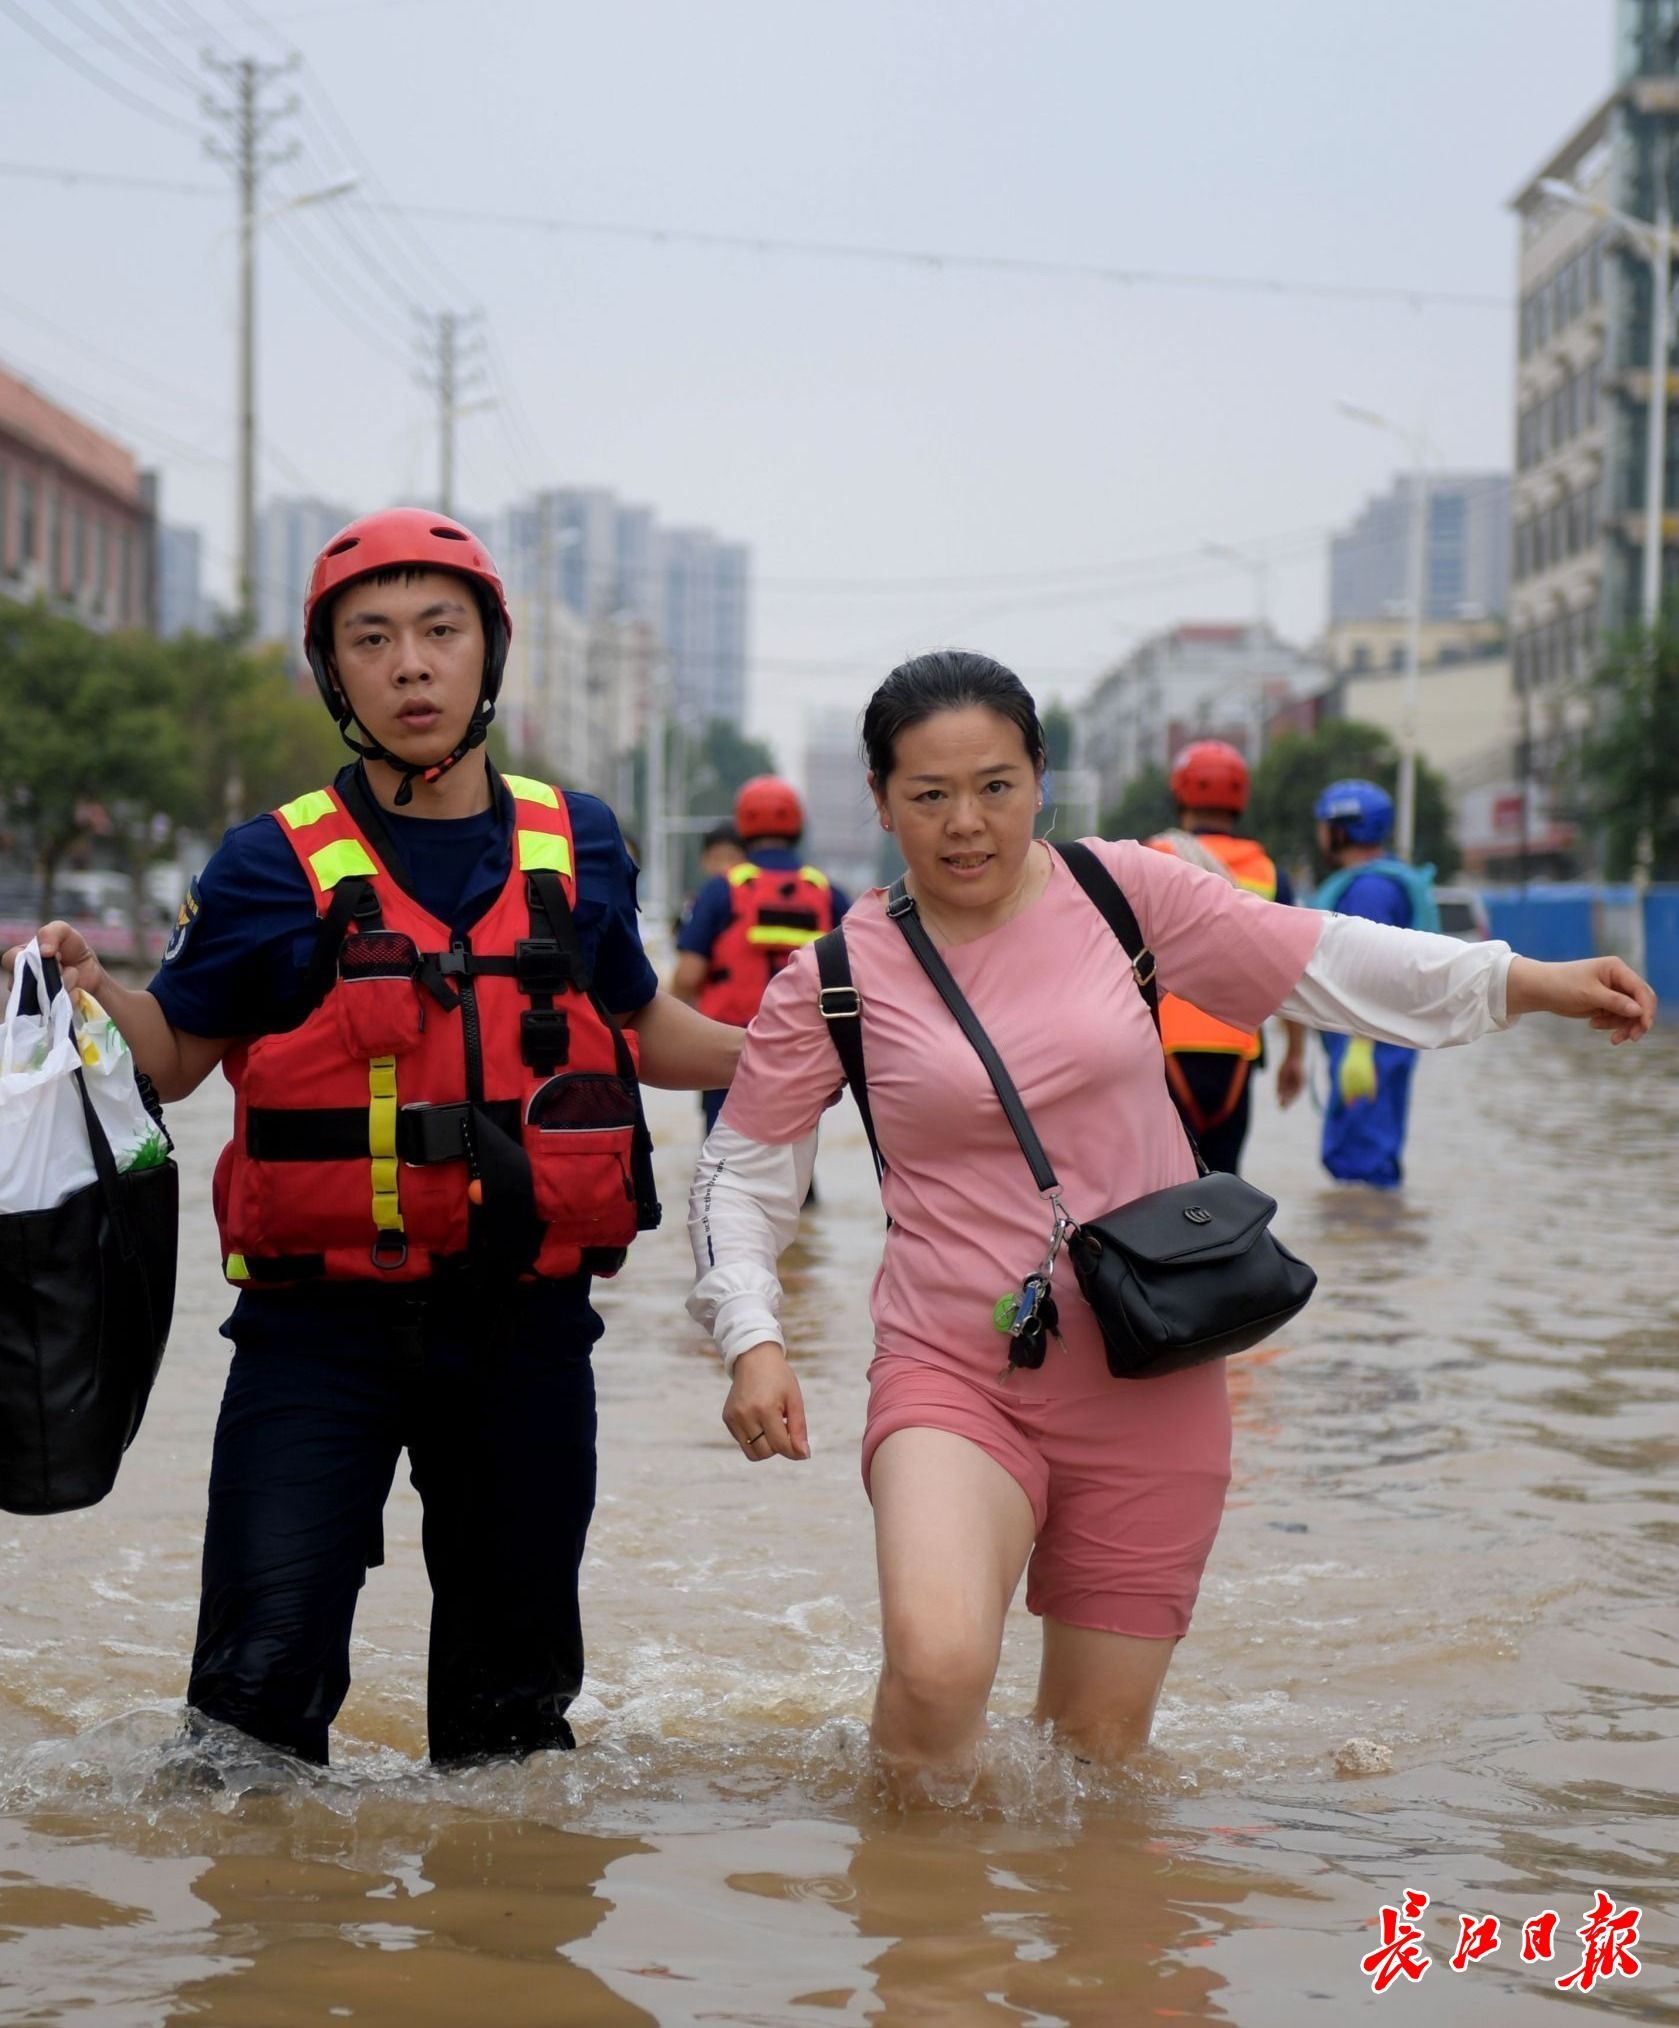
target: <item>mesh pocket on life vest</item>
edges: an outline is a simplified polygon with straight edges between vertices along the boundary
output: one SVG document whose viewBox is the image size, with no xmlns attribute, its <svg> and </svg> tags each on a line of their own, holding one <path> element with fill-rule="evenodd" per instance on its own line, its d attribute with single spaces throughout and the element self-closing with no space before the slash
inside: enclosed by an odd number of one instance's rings
<svg viewBox="0 0 1679 2028">
<path fill-rule="evenodd" d="M 634 1087 L 613 1073 L 570 1073 L 551 1078 L 536 1090 L 526 1110 L 527 1124 L 541 1132 L 591 1131 L 632 1128 L 638 1119 Z"/>
<path fill-rule="evenodd" d="M 403 1055 L 418 1043 L 424 1024 L 417 979 L 420 956 L 414 940 L 403 933 L 380 928 L 348 934 L 340 947 L 338 963 L 339 980 L 332 996 L 341 1034 L 350 1055 L 363 1059 Z"/>
<path fill-rule="evenodd" d="M 360 932 L 345 938 L 340 948 L 338 969 L 341 978 L 348 980 L 412 976 L 418 968 L 419 954 L 414 940 L 401 932 L 380 929 Z"/>
</svg>

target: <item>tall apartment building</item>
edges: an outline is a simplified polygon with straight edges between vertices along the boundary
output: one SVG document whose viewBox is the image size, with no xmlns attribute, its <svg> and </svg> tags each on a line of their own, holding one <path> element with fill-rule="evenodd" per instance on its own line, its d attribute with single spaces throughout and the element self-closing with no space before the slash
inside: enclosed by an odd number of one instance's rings
<svg viewBox="0 0 1679 2028">
<path fill-rule="evenodd" d="M 1146 640 L 1104 678 L 1076 710 L 1080 765 L 1098 777 L 1100 807 L 1109 808 L 1130 782 L 1150 767 L 1167 768 L 1175 751 L 1194 737 L 1218 737 L 1256 758 L 1268 717 L 1287 700 L 1322 689 L 1325 673 L 1310 656 L 1284 642 L 1261 623 L 1183 623 Z"/>
<path fill-rule="evenodd" d="M 880 876 L 882 836 L 860 758 L 857 717 L 849 712 L 830 708 L 809 714 L 802 762 L 807 816 L 802 852 L 853 896 L 873 885 Z"/>
<path fill-rule="evenodd" d="M 0 595 L 27 601 L 38 597 L 99 630 L 156 624 L 156 479 L 142 471 L 131 452 L 40 393 L 33 385 L 0 369 Z"/>
<path fill-rule="evenodd" d="M 498 554 L 510 589 L 534 596 L 545 574 L 551 591 L 587 622 L 635 620 L 656 630 L 668 665 L 668 695 L 672 714 L 696 729 L 714 716 L 740 723 L 746 707 L 750 554 L 746 546 L 721 541 L 707 529 L 662 529 L 650 507 L 621 502 L 606 488 L 554 488 L 508 509 L 497 532 Z"/>
<path fill-rule="evenodd" d="M 1509 611 L 1514 679 L 1523 704 L 1531 776 L 1545 780 L 1591 709 L 1578 687 L 1590 676 L 1602 637 L 1637 619 L 1645 527 L 1645 445 L 1652 390 L 1652 292 L 1649 266 L 1596 217 L 1547 194 L 1541 185 L 1555 178 L 1638 218 L 1653 216 L 1658 177 L 1666 179 L 1675 209 L 1679 209 L 1679 0 L 1617 0 L 1615 84 L 1511 201 L 1520 229 L 1511 598 Z M 1664 583 L 1679 577 L 1679 456 L 1671 360 L 1656 395 L 1669 405 L 1662 541 Z"/>
<path fill-rule="evenodd" d="M 1510 564 L 1510 477 L 1503 472 L 1429 474 L 1424 550 L 1424 616 L 1431 621 L 1447 622 L 1504 614 L 1507 608 Z M 1408 607 L 1414 492 L 1410 474 L 1399 477 L 1388 493 L 1369 501 L 1349 528 L 1330 542 L 1330 623 L 1378 618 L 1402 612 Z"/>
<path fill-rule="evenodd" d="M 208 610 L 202 587 L 202 541 L 198 529 L 163 525 L 157 530 L 157 631 L 168 640 L 186 632 L 203 632 L 206 626 Z"/>
<path fill-rule="evenodd" d="M 280 497 L 265 502 L 258 515 L 256 562 L 258 639 L 283 644 L 298 671 L 305 667 L 301 636 L 303 602 L 314 561 L 326 544 L 354 517 L 354 509 L 308 497 Z"/>
</svg>

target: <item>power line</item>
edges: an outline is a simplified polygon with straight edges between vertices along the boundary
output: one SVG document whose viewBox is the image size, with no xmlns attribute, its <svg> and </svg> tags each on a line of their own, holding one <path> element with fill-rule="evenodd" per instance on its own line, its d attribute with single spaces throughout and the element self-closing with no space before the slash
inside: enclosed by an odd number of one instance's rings
<svg viewBox="0 0 1679 2028">
<path fill-rule="evenodd" d="M 1218 291 L 1288 298 L 1351 300 L 1513 312 L 1514 302 L 1506 297 L 1395 284 L 1344 284 L 1273 277 L 1222 275 L 1003 256 L 905 250 L 660 226 L 629 225 L 546 216 L 372 200 L 357 208 L 397 219 L 429 218 L 447 223 L 489 225 L 567 235 L 625 240 L 655 246 L 682 245 L 771 256 L 797 256 L 939 271 L 974 271 L 1102 282 L 1113 286 Z M 166 186 L 155 180 L 68 168 L 0 162 L 0 173 L 135 188 L 173 188 L 181 194 L 213 195 L 207 186 Z M 0 0 L 0 8 L 11 9 L 14 0 Z"/>
<path fill-rule="evenodd" d="M 1155 269 L 1128 269 L 1109 264 L 1019 256 L 930 251 L 688 228 L 606 222 L 547 215 L 428 205 L 406 204 L 368 208 L 455 223 L 485 224 L 574 236 L 603 238 L 658 245 L 690 245 L 709 249 L 887 265 L 935 271 L 971 271 L 1091 281 L 1118 286 L 1176 288 L 1326 299 L 1358 300 L 1510 311 L 1514 305 L 1505 297 L 1395 285 L 1316 282 L 1274 277 L 1236 276 Z"/>
<path fill-rule="evenodd" d="M 192 123 L 129 88 L 126 84 L 86 61 L 79 52 L 33 18 L 14 0 L 0 0 L 0 10 L 24 28 L 36 41 L 110 96 L 156 122 L 198 138 L 198 130 Z"/>
<path fill-rule="evenodd" d="M 196 92 L 196 81 L 173 56 L 164 63 L 147 56 L 101 21 L 84 13 L 76 0 L 55 0 L 58 10 L 102 45 L 113 50 L 126 61 L 135 65 L 151 79 L 160 81 L 167 87 L 180 90 L 183 74 L 187 79 L 187 90 Z"/>
</svg>

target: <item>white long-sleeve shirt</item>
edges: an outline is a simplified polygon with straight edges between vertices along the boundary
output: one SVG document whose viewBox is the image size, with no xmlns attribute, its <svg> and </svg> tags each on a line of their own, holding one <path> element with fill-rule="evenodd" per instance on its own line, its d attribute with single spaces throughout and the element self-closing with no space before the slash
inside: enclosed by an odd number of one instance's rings
<svg viewBox="0 0 1679 2028">
<path fill-rule="evenodd" d="M 1509 1025 L 1506 996 L 1512 948 L 1500 941 L 1466 944 L 1453 938 L 1329 914 L 1311 959 L 1278 1013 L 1286 1020 L 1424 1050 L 1461 1045 Z M 720 1121 L 703 1148 L 690 1192 L 689 1229 L 698 1278 L 686 1308 L 714 1339 L 729 1373 L 741 1352 L 765 1342 L 785 1344 L 779 1320 L 782 1292 L 776 1269 L 780 1254 L 793 1239 L 815 1159 L 816 1132 L 789 1146 L 757 1143 Z"/>
</svg>

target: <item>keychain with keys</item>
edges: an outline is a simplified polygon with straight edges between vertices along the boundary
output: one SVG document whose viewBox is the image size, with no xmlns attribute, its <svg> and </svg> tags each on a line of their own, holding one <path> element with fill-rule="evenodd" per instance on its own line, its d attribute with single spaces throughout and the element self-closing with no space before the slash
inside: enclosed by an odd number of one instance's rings
<svg viewBox="0 0 1679 2028">
<path fill-rule="evenodd" d="M 1040 1267 L 1026 1278 L 1018 1295 L 1011 1292 L 999 1299 L 993 1310 L 993 1325 L 1011 1338 L 1008 1361 L 999 1378 L 1005 1381 L 1015 1369 L 1035 1370 L 1043 1366 L 1049 1336 L 1059 1337 L 1058 1309 L 1051 1287 L 1056 1258 L 1072 1225 L 1058 1199 L 1054 1200 L 1055 1221 L 1048 1253 Z"/>
</svg>

